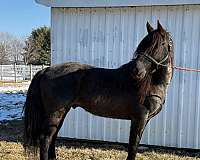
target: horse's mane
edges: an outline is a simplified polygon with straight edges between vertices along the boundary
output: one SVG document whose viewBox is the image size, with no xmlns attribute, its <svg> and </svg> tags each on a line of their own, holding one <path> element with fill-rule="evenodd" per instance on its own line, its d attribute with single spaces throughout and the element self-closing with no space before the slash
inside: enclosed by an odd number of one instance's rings
<svg viewBox="0 0 200 160">
<path fill-rule="evenodd" d="M 149 72 L 147 72 L 146 76 L 141 80 L 139 81 L 137 85 L 138 87 L 138 99 L 139 103 L 143 104 L 146 97 L 151 87 L 151 84 L 154 83 L 165 83 L 166 79 L 165 78 L 168 71 L 168 67 L 161 67 L 161 68 L 157 70 L 154 74 L 152 74 Z M 172 48 L 168 49 L 169 58 L 168 59 L 166 62 L 168 65 L 169 63 L 172 68 L 174 61 L 173 62 L 174 57 L 173 42 L 171 37 L 169 33 L 167 32 L 166 31 L 166 36 L 168 36 L 169 44 L 171 47 Z M 154 33 L 152 37 L 154 43 L 144 52 L 143 52 L 144 54 L 149 53 L 149 55 L 155 54 L 153 53 L 154 46 L 161 43 L 158 42 L 161 42 L 161 35 L 158 34 L 160 33 Z M 156 54 L 162 54 L 161 51 L 158 51 Z M 136 54 L 141 52 L 136 50 Z M 172 69 L 172 76 L 173 74 L 173 67 Z M 134 61 L 134 59 L 131 60 Z"/>
</svg>

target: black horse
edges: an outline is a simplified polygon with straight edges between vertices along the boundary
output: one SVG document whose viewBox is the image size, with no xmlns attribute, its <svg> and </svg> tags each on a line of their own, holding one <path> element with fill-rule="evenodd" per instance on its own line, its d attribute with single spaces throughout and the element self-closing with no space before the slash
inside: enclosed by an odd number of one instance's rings
<svg viewBox="0 0 200 160">
<path fill-rule="evenodd" d="M 79 106 L 91 113 L 100 116 L 121 119 L 131 120 L 128 154 L 127 160 L 134 160 L 136 156 L 137 148 L 143 133 L 145 126 L 152 117 L 159 113 L 162 108 L 164 102 L 167 89 L 173 74 L 173 43 L 170 35 L 161 25 L 158 20 L 157 29 L 153 29 L 147 21 L 147 28 L 148 34 L 140 43 L 134 55 L 134 58 L 129 62 L 116 69 L 97 68 L 93 66 L 89 65 L 70 62 L 59 65 L 55 65 L 39 71 L 34 77 L 29 87 L 25 104 L 24 119 L 25 123 L 24 138 L 24 145 L 26 150 L 30 150 L 30 148 L 40 148 L 40 160 L 56 159 L 55 148 L 55 142 L 57 134 L 63 123 L 63 121 L 70 108 L 75 108 Z"/>
</svg>

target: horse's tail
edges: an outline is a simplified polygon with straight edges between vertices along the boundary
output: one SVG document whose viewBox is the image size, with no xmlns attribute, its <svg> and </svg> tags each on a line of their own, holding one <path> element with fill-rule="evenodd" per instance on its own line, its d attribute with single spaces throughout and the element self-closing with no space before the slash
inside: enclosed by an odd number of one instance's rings
<svg viewBox="0 0 200 160">
<path fill-rule="evenodd" d="M 35 155 L 36 154 L 38 146 L 39 146 L 39 142 L 41 130 L 41 124 L 43 120 L 42 115 L 43 110 L 41 98 L 40 89 L 40 80 L 42 76 L 43 70 L 37 73 L 32 80 L 28 90 L 27 95 L 26 101 L 24 107 L 24 147 L 27 154 L 28 151 L 29 155 L 33 150 Z"/>
</svg>

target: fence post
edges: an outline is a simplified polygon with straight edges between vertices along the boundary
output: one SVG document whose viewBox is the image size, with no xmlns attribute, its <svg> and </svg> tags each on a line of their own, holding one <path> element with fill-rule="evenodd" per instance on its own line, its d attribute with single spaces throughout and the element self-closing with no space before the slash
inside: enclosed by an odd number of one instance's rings
<svg viewBox="0 0 200 160">
<path fill-rule="evenodd" d="M 42 64 L 42 71 L 44 68 L 44 64 Z"/>
<path fill-rule="evenodd" d="M 1 80 L 3 80 L 3 65 L 1 65 Z"/>
<path fill-rule="evenodd" d="M 26 75 L 26 65 L 23 65 L 23 72 L 22 70 L 23 74 L 22 72 L 23 78 L 24 81 L 26 78 L 25 79 Z"/>
<path fill-rule="evenodd" d="M 30 79 L 31 81 L 33 77 L 33 73 L 31 72 L 33 72 L 32 68 L 32 64 L 30 64 Z"/>
<path fill-rule="evenodd" d="M 17 74 L 16 67 L 16 63 L 14 63 L 14 74 L 15 78 L 14 76 L 15 82 L 16 84 L 17 81 Z"/>
</svg>

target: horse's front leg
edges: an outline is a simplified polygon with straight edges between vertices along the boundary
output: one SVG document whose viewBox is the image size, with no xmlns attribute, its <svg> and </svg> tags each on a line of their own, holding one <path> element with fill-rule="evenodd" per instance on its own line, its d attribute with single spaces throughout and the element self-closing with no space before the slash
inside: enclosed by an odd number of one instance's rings
<svg viewBox="0 0 200 160">
<path fill-rule="evenodd" d="M 130 131 L 129 139 L 128 154 L 127 160 L 135 160 L 138 146 L 142 136 L 142 134 L 146 125 L 148 121 L 148 115 L 149 113 L 147 109 L 143 106 L 142 106 L 143 108 L 141 112 L 139 113 L 138 117 L 131 120 L 131 124 Z"/>
</svg>

